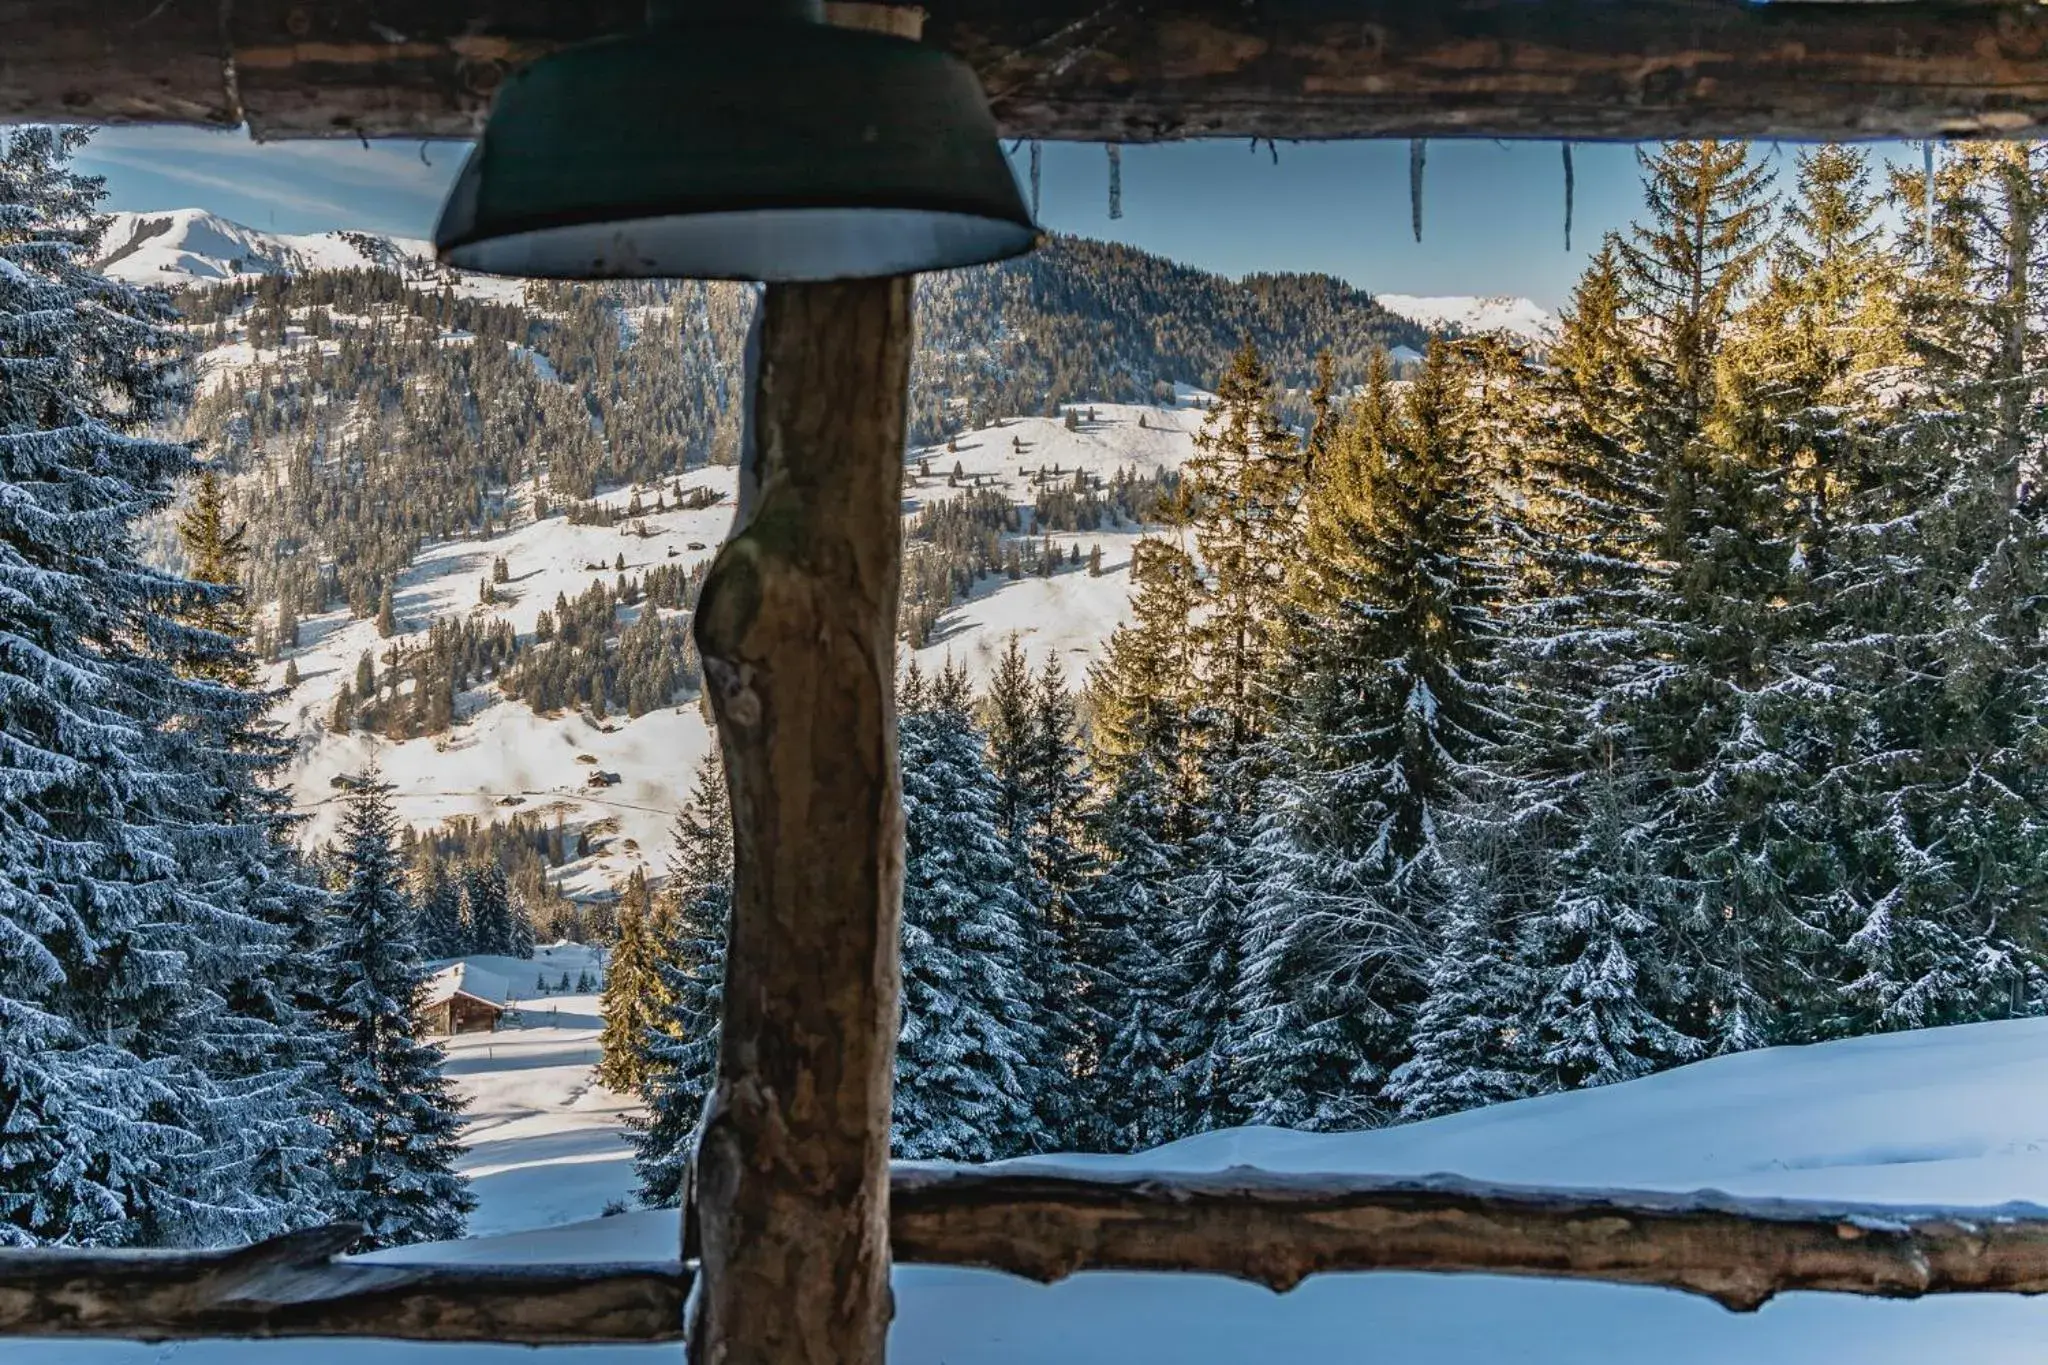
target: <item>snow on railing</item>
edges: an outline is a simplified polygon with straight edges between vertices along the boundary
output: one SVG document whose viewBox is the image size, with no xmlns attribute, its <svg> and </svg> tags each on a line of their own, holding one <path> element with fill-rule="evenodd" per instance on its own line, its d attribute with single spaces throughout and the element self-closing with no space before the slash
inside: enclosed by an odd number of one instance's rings
<svg viewBox="0 0 2048 1365">
<path fill-rule="evenodd" d="M 897 1166 L 891 1184 L 891 1237 L 897 1262 L 993 1268 L 1048 1282 L 1085 1270 L 1205 1272 L 1287 1289 L 1314 1273 L 1391 1270 L 1540 1276 L 1676 1288 L 1749 1312 L 1783 1291 L 1818 1291 L 1896 1298 L 1963 1292 L 2048 1293 L 2048 1209 L 2028 1204 L 1968 1210 L 1733 1198 L 1725 1195 L 1570 1190 L 1483 1184 L 1448 1176 L 1420 1179 L 1274 1174 L 1241 1168 L 1212 1174 L 1106 1174 L 1045 1164 L 987 1168 Z M 0 1253 L 0 1336 L 127 1338 L 146 1341 L 246 1337 L 357 1337 L 544 1345 L 679 1341 L 692 1268 L 679 1262 L 500 1266 L 377 1263 L 336 1259 L 359 1229 L 343 1225 L 287 1235 L 249 1248 L 208 1252 L 41 1250 Z"/>
</svg>

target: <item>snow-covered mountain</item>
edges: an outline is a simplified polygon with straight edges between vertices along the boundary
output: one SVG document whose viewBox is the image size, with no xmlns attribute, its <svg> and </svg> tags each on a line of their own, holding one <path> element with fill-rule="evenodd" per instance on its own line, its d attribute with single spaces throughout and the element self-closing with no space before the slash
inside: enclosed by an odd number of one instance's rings
<svg viewBox="0 0 2048 1365">
<path fill-rule="evenodd" d="M 110 276 L 135 283 L 177 286 L 211 283 L 242 276 L 297 273 L 305 270 L 377 267 L 424 269 L 434 261 L 430 242 L 352 231 L 299 235 L 264 233 L 197 208 L 158 212 L 113 214 L 103 240 L 99 267 Z"/>
<path fill-rule="evenodd" d="M 1386 310 L 1433 329 L 1454 327 L 1469 335 L 1501 332 L 1541 345 L 1555 338 L 1556 318 L 1550 311 L 1526 298 L 1506 296 L 1483 297 L 1469 296 L 1429 297 L 1382 293 L 1374 298 Z"/>
<path fill-rule="evenodd" d="M 466 293 L 515 301 L 524 293 L 522 284 L 448 270 L 436 263 L 430 241 L 352 230 L 339 230 L 313 234 L 282 234 L 260 231 L 200 209 L 188 208 L 154 212 L 112 213 L 96 265 L 110 277 L 133 283 L 174 288 L 211 285 L 234 279 L 322 270 L 386 269 L 430 287 L 453 286 Z"/>
<path fill-rule="evenodd" d="M 299 743 L 289 776 L 312 839 L 331 834 L 338 811 L 335 780 L 374 759 L 393 783 L 401 816 L 425 828 L 459 815 L 489 820 L 525 810 L 601 831 L 590 860 L 565 870 L 566 891 L 598 896 L 637 866 L 660 868 L 672 815 L 711 737 L 697 705 L 659 707 L 636 717 L 572 710 L 541 714 L 487 682 L 457 700 L 453 729 L 399 742 L 360 725 L 334 732 L 335 701 L 362 659 L 417 649 L 437 621 L 503 622 L 530 643 L 540 613 L 602 581 L 708 562 L 731 519 L 731 470 L 698 467 L 682 481 L 718 501 L 690 510 L 671 504 L 610 526 L 530 514 L 540 490 L 531 478 L 493 493 L 505 510 L 483 537 L 427 538 L 391 586 L 399 632 L 391 641 L 342 607 L 299 618 L 299 644 L 273 665 L 271 682 L 281 684 L 288 664 L 300 680 L 278 713 Z M 1033 266 L 1065 287 L 1034 291 L 995 271 L 944 277 L 919 302 L 925 359 L 928 407 L 943 411 L 952 440 L 910 452 L 905 515 L 970 488 L 999 494 L 1030 529 L 1036 499 L 1084 472 L 1104 480 L 1180 467 L 1204 418 L 1205 395 L 1185 384 L 1256 326 L 1300 369 L 1320 344 L 1302 319 L 1350 318 L 1330 335 L 1366 347 L 1377 337 L 1421 344 L 1425 334 L 1326 277 L 1272 277 L 1253 289 L 1120 249 L 1062 239 Z M 515 306 L 542 331 L 563 325 L 559 304 L 518 284 L 441 269 L 426 242 L 354 231 L 293 235 L 262 232 L 198 209 L 113 215 L 99 262 L 110 275 L 140 283 L 199 287 L 321 270 L 388 269 L 428 296 L 443 291 Z M 989 576 L 936 621 L 919 663 L 935 670 L 950 656 L 981 681 L 1013 633 L 1037 663 L 1056 657 L 1076 687 L 1128 609 L 1130 548 L 1137 529 L 1052 535 L 1068 559 L 1053 575 Z M 250 404 L 286 403 L 312 357 L 341 355 L 336 326 L 411 335 L 396 319 L 441 330 L 424 345 L 462 350 L 486 339 L 436 313 L 358 302 L 346 318 L 286 296 L 281 321 L 258 331 L 253 313 L 215 301 L 201 381 L 215 425 L 190 433 L 220 448 L 248 439 L 234 393 Z M 1131 280 L 1151 281 L 1150 305 L 1209 341 L 1151 353 L 1127 336 L 1065 379 L 1089 387 L 1117 367 L 1145 376 L 1134 402 L 1091 391 L 1071 428 L 1061 416 L 1012 416 L 1052 380 L 1028 372 L 1051 356 L 1074 361 L 1076 338 L 1151 326 L 1129 306 Z M 602 410 L 538 350 L 500 335 L 541 383 L 518 401 L 590 408 L 594 430 L 609 432 Z M 676 310 L 706 307 L 694 294 L 686 305 L 638 298 L 616 310 L 627 341 L 668 327 Z M 1470 326 L 1501 314 L 1533 326 L 1542 313 L 1531 304 L 1488 311 L 1437 299 L 1441 320 Z M 255 480 L 293 468 L 288 443 L 239 454 Z M 663 483 L 608 488 L 596 501 L 653 508 Z M 1032 348 L 987 353 L 992 315 L 1005 335 L 1043 332 Z M 715 344 L 670 356 L 669 364 L 716 369 L 723 353 Z M 695 414 L 710 401 L 699 389 L 648 388 Z M 513 577 L 481 602 L 478 577 L 502 557 Z M 1020 387 L 976 379 L 978 364 L 1025 378 Z M 321 436 L 344 449 L 357 428 L 345 419 Z M 1067 312 L 1029 310 L 1038 293 L 1066 300 Z M 334 527 L 292 526 L 313 544 Z M 313 398 L 316 413 L 333 401 L 332 389 Z M 1100 574 L 1081 566 L 1099 548 Z"/>
</svg>

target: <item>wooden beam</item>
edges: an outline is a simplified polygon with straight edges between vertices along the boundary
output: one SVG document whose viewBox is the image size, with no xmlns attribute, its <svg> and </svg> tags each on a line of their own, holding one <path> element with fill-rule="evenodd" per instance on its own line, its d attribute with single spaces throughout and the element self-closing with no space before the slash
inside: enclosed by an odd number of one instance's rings
<svg viewBox="0 0 2048 1365">
<path fill-rule="evenodd" d="M 1392 1270 L 1532 1276 L 1666 1287 L 1708 1297 L 1735 1311 L 1753 1311 L 1780 1293 L 1812 1290 L 1898 1299 L 1950 1293 L 2048 1293 L 2048 1210 L 2034 1206 L 1952 1211 L 1733 1198 L 1719 1194 L 1605 1193 L 1491 1185 L 1447 1177 L 1420 1179 L 1277 1175 L 1241 1169 L 1213 1175 L 1126 1176 L 903 1168 L 895 1175 L 891 1235 L 899 1261 L 989 1267 L 1048 1282 L 1085 1270 L 1204 1272 L 1247 1280 L 1284 1292 L 1317 1272 Z"/>
<path fill-rule="evenodd" d="M 1943 1293 L 2048 1293 L 2048 1211 L 2032 1206 L 1954 1210 L 1728 1198 L 1724 1195 L 1550 1190 L 1455 1180 L 1228 1173 L 1154 1176 L 898 1167 L 891 1191 L 890 1229 L 897 1261 L 985 1267 L 1050 1282 L 1081 1271 L 1194 1271 L 1240 1278 L 1284 1291 L 1317 1272 L 1405 1271 L 1533 1276 L 1676 1288 L 1745 1312 L 1791 1290 L 1906 1299 Z M 0 1253 L 0 1336 L 95 1337 L 160 1341 L 212 1337 L 376 1337 L 537 1345 L 676 1340 L 692 1273 L 685 1265 L 391 1266 L 329 1259 L 358 1234 L 356 1228 L 307 1232 L 236 1252 L 169 1253 L 60 1250 Z M 744 1329 L 745 1347 L 724 1360 L 759 1360 L 766 1345 L 790 1350 L 775 1360 L 819 1360 L 809 1339 L 787 1340 L 780 1320 L 818 1311 L 838 1282 L 820 1278 Z M 821 1256 L 780 1244 L 768 1267 L 831 1275 Z M 724 1265 L 757 1273 L 761 1264 L 736 1262 L 728 1250 Z M 869 1294 L 864 1264 L 852 1287 Z"/>
<path fill-rule="evenodd" d="M 162 1341 L 208 1338 L 369 1337 L 456 1342 L 514 1342 L 532 1345 L 678 1340 L 688 1279 L 677 1263 L 510 1266 L 391 1265 L 332 1259 L 361 1236 L 360 1227 L 345 1225 L 295 1233 L 245 1249 L 197 1252 L 41 1250 L 0 1253 L 0 1336 L 91 1337 Z"/>
<path fill-rule="evenodd" d="M 706 578 L 695 628 L 724 755 L 735 826 L 735 894 L 727 960 L 719 1073 L 696 1162 L 693 1231 L 704 1274 L 690 1331 L 693 1359 L 732 1365 L 869 1365 L 881 1361 L 888 1321 L 887 1195 L 903 854 L 894 692 L 901 539 L 900 501 L 911 343 L 911 280 L 768 286 L 749 355 L 754 384 L 737 527 Z"/>
<path fill-rule="evenodd" d="M 1456 136 L 1638 139 L 1690 135 L 1809 138 L 2038 135 L 2048 114 L 2048 11 L 2021 0 L 1901 0 L 1897 3 L 1752 3 L 1736 0 L 1159 0 L 926 0 L 926 40 L 966 58 L 983 77 L 1006 137 L 1137 142 L 1194 137 L 1314 138 Z M 0 120 L 248 122 L 258 138 L 345 136 L 473 137 L 495 87 L 516 67 L 565 44 L 639 25 L 643 0 L 235 0 L 0 0 Z"/>
</svg>

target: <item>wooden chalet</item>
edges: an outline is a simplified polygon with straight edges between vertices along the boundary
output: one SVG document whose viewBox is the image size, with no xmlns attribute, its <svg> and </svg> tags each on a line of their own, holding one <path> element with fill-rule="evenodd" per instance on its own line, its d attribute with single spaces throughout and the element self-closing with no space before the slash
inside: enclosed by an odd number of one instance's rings
<svg viewBox="0 0 2048 1365">
<path fill-rule="evenodd" d="M 416 1015 L 427 1032 L 445 1036 L 467 1033 L 496 1031 L 508 1006 L 509 992 L 505 980 L 460 960 L 436 972 L 424 983 Z"/>
<path fill-rule="evenodd" d="M 996 1268 L 1047 1280 L 1090 1269 L 1201 1270 L 1288 1288 L 1314 1272 L 1395 1269 L 1547 1275 L 1681 1288 L 1745 1310 L 1793 1288 L 1898 1297 L 1967 1291 L 2048 1292 L 2048 1220 L 1782 1203 L 1245 1172 L 1149 1178 L 889 1169 L 888 1146 L 902 856 L 893 692 L 911 283 L 899 277 L 766 288 L 751 413 L 759 491 L 706 581 L 696 629 L 734 800 L 737 868 L 719 1081 L 701 1143 L 678 1261 L 622 1266 L 397 1266 L 334 1261 L 356 1230 L 316 1229 L 243 1250 L 189 1253 L 46 1251 L 0 1254 L 0 1334 L 174 1338 L 313 1335 L 550 1343 L 685 1340 L 694 1359 L 719 1365 L 875 1365 L 884 1355 L 891 1259 Z M 2048 118 L 2048 7 L 2016 0 L 1900 0 L 1890 3 L 1700 0 L 928 0 L 924 8 L 832 3 L 831 22 L 916 35 L 970 64 L 1006 137 L 1131 142 L 1190 137 L 1824 138 L 2037 136 Z M 567 43 L 640 24 L 640 0 L 0 0 L 0 119 L 247 125 L 257 137 L 470 137 L 508 72 Z"/>
</svg>

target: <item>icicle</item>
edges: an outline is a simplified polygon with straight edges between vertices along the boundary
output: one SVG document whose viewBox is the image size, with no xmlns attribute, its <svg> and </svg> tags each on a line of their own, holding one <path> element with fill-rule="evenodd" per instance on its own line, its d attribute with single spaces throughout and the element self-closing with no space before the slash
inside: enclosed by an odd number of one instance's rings
<svg viewBox="0 0 2048 1365">
<path fill-rule="evenodd" d="M 1035 223 L 1039 219 L 1042 163 L 1042 143 L 1034 140 L 1030 144 L 1029 170 L 1031 215 Z"/>
<path fill-rule="evenodd" d="M 1109 167 L 1109 218 L 1114 220 L 1122 218 L 1121 151 L 1119 144 L 1111 143 L 1107 145 Z"/>
<path fill-rule="evenodd" d="M 1413 139 L 1410 145 L 1410 182 L 1412 219 L 1415 241 L 1419 244 L 1423 239 L 1423 188 L 1426 163 L 1426 139 Z"/>
<path fill-rule="evenodd" d="M 1924 231 L 1925 247 L 1930 264 L 1933 260 L 1935 251 L 1936 184 L 1936 149 L 1934 141 L 1930 139 L 1923 145 L 1924 191 Z"/>
<path fill-rule="evenodd" d="M 1572 144 L 1564 141 L 1562 148 L 1565 200 L 1564 237 L 1565 250 L 1569 253 L 1571 249 L 1575 191 L 1575 171 Z"/>
</svg>

